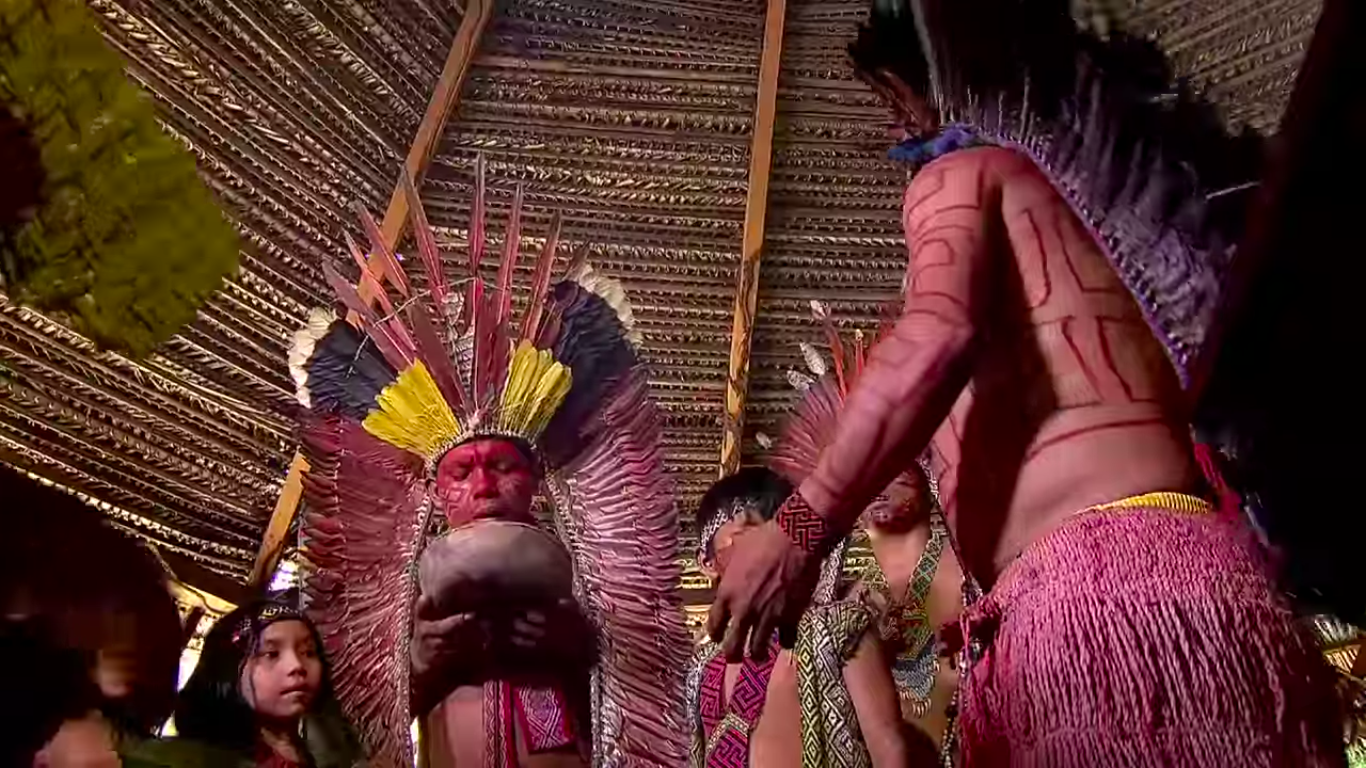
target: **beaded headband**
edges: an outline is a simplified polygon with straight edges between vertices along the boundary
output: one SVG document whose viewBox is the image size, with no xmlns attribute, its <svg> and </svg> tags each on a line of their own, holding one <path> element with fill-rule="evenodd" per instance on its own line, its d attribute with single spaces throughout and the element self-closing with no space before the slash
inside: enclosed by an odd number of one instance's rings
<svg viewBox="0 0 1366 768">
<path fill-rule="evenodd" d="M 241 618 L 232 634 L 232 643 L 240 649 L 245 649 L 254 638 L 255 634 L 269 625 L 280 621 L 293 620 L 305 620 L 302 613 L 286 605 L 278 603 L 266 603 L 254 613 L 249 613 Z"/>
<path fill-rule="evenodd" d="M 710 544 L 720 529 L 728 522 L 735 519 L 739 515 L 758 510 L 759 506 L 756 502 L 743 499 L 734 499 L 731 503 L 729 513 L 718 512 L 714 514 L 706 526 L 700 532 L 698 542 L 697 563 L 710 562 L 706 554 Z"/>
</svg>

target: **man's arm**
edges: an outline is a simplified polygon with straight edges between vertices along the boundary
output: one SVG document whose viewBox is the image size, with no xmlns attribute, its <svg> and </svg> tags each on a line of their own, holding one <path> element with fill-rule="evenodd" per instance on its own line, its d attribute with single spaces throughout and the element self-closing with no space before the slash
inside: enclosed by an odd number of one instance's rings
<svg viewBox="0 0 1366 768">
<path fill-rule="evenodd" d="M 872 631 L 864 634 L 854 655 L 843 668 L 843 676 L 857 715 L 860 728 L 874 767 L 891 766 L 898 768 L 908 765 L 908 752 L 904 737 L 898 695 L 886 660 Z"/>
<path fill-rule="evenodd" d="M 1000 219 L 999 186 L 989 168 L 995 150 L 981 149 L 952 154 L 928 166 L 908 189 L 903 217 L 912 258 L 906 281 L 906 309 L 891 333 L 874 348 L 869 363 L 846 402 L 832 443 L 825 448 L 816 469 L 773 520 L 735 544 L 708 620 L 709 635 L 722 645 L 728 661 L 740 661 L 747 641 L 751 657 L 764 659 L 773 630 L 786 648 L 795 643 L 796 627 L 814 591 L 821 558 L 854 524 L 862 510 L 924 448 L 970 378 L 992 254 L 991 240 Z"/>
<path fill-rule="evenodd" d="M 799 488 L 802 498 L 841 536 L 852 528 L 862 510 L 923 450 L 969 380 L 981 309 L 981 280 L 990 256 L 989 238 L 999 215 L 999 192 L 983 156 L 988 150 L 949 155 L 928 166 L 907 191 L 903 216 L 911 262 L 905 282 L 905 312 L 889 334 L 873 348 L 867 368 L 849 394 L 832 443 L 826 447 L 814 472 Z"/>
</svg>

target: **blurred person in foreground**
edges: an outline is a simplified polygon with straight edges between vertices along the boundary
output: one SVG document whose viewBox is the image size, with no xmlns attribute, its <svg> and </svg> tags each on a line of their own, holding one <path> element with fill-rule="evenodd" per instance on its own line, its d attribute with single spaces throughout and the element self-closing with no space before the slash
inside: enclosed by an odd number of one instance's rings
<svg viewBox="0 0 1366 768">
<path fill-rule="evenodd" d="M 149 549 L 106 524 L 99 512 L 70 495 L 0 467 L 0 498 L 4 499 L 5 536 L 0 537 L 0 724 L 0 766 L 118 766 L 115 751 L 120 745 L 147 736 L 167 718 L 173 704 L 181 638 L 180 617 L 168 589 L 165 569 Z"/>
<path fill-rule="evenodd" d="M 852 50 L 856 68 L 893 109 L 906 135 L 898 155 L 914 166 L 902 213 L 910 255 L 904 313 L 876 347 L 845 403 L 836 433 L 811 474 L 774 517 L 738 542 L 712 609 L 710 629 L 732 659 L 766 649 L 775 627 L 790 646 L 825 555 L 843 539 L 868 504 L 927 448 L 964 567 L 990 592 L 965 611 L 961 624 L 968 648 L 960 689 L 961 758 L 967 765 L 1342 765 L 1341 723 L 1322 658 L 1294 624 L 1241 523 L 1211 513 L 1189 441 L 1183 385 L 1210 328 L 1240 227 L 1242 170 L 1216 140 L 1178 122 L 1184 103 L 1148 73 L 1114 65 L 1121 51 L 1079 38 L 1064 2 L 881 0 Z"/>
<path fill-rule="evenodd" d="M 704 645 L 699 651 L 689 678 L 689 712 L 693 725 L 692 764 L 698 768 L 718 768 L 735 765 L 819 768 L 830 766 L 905 766 L 907 762 L 894 684 L 881 651 L 871 611 L 863 603 L 835 599 L 843 555 L 835 554 L 828 570 L 822 598 L 803 615 L 795 648 L 779 651 L 774 637 L 766 658 L 729 663 L 715 644 Z M 770 469 L 753 467 L 717 481 L 704 496 L 698 509 L 699 563 L 712 576 L 724 575 L 734 546 L 770 519 L 791 491 L 791 485 Z"/>
<path fill-rule="evenodd" d="M 329 671 L 315 627 L 287 601 L 267 599 L 239 608 L 220 619 L 206 636 L 197 667 L 181 693 L 175 712 L 177 739 L 146 743 L 129 755 L 126 765 L 149 768 L 153 766 L 207 768 L 349 768 L 360 765 L 359 746 L 339 710 L 333 697 Z"/>
</svg>

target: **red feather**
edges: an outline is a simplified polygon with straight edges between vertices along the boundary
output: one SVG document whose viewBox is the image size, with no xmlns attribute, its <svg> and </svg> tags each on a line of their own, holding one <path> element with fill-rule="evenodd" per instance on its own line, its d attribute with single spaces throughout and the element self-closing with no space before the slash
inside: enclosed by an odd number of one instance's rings
<svg viewBox="0 0 1366 768">
<path fill-rule="evenodd" d="M 498 311 L 496 316 L 499 323 L 503 323 L 509 320 L 511 305 L 511 284 L 515 266 L 520 254 L 521 222 L 524 197 L 524 186 L 519 183 L 516 188 L 505 239 L 504 250 L 497 277 L 497 295 Z"/>
<path fill-rule="evenodd" d="M 324 261 L 323 266 L 324 276 L 338 298 L 350 310 L 360 318 L 362 326 L 374 342 L 389 364 L 397 371 L 402 371 L 412 362 L 412 358 L 403 354 L 401 342 L 395 339 L 389 328 L 381 321 L 372 308 L 361 299 L 354 286 L 341 277 L 328 261 Z"/>
<path fill-rule="evenodd" d="M 304 584 L 310 618 L 315 622 L 332 665 L 333 683 L 347 717 L 359 730 L 370 754 L 371 764 L 394 766 L 411 765 L 409 679 L 395 670 L 408 668 L 409 636 L 415 591 L 410 568 L 417 556 L 425 531 L 425 471 L 419 458 L 372 437 L 355 421 L 336 416 L 306 418 L 301 430 L 303 449 L 311 468 L 303 477 L 307 511 L 302 522 L 303 551 L 315 568 Z"/>
<path fill-rule="evenodd" d="M 562 227 L 562 215 L 557 211 L 553 216 L 549 233 L 544 247 L 538 259 L 533 277 L 530 296 L 518 340 L 529 340 L 535 342 L 544 308 L 544 304 L 550 281 L 553 264 L 555 259 Z"/>
<path fill-rule="evenodd" d="M 383 264 L 385 277 L 394 284 L 400 295 L 407 297 L 411 291 L 406 275 L 390 248 L 385 244 L 382 234 L 378 226 L 368 210 L 358 204 L 357 209 L 372 249 L 372 258 L 379 258 Z"/>
<path fill-rule="evenodd" d="M 414 239 L 427 274 L 428 286 L 433 301 L 437 307 L 444 306 L 449 291 L 434 234 L 427 219 L 423 205 L 413 179 L 405 167 L 402 176 L 402 184 L 409 203 L 410 218 Z"/>
<path fill-rule="evenodd" d="M 444 399 L 460 414 L 465 408 L 465 398 L 458 371 L 447 353 L 438 331 L 425 305 L 418 300 L 408 304 L 407 312 L 420 357 L 425 363 Z"/>
</svg>

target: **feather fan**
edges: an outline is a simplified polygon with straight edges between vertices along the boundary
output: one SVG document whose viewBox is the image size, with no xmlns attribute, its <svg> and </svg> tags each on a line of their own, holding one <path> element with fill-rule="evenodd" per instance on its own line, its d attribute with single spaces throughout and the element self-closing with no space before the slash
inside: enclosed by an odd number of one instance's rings
<svg viewBox="0 0 1366 768">
<path fill-rule="evenodd" d="M 597 697 L 616 704 L 601 708 L 595 740 L 595 766 L 685 765 L 687 758 L 686 722 L 682 708 L 685 670 L 691 648 L 683 623 L 679 582 L 677 514 L 672 485 L 663 469 L 660 414 L 649 398 L 643 369 L 628 370 L 600 413 L 606 427 L 568 469 L 568 511 L 579 540 L 579 573 L 586 607 L 604 639 L 597 671 Z"/>
<path fill-rule="evenodd" d="M 403 766 L 412 764 L 410 739 L 409 642 L 415 590 L 410 564 L 418 557 L 426 526 L 424 466 L 420 458 L 378 440 L 351 419 L 335 416 L 309 417 L 302 425 L 301 436 L 310 471 L 303 476 L 306 505 L 303 550 L 315 568 L 304 583 L 309 615 L 319 629 L 346 714 L 363 735 L 374 765 Z"/>
</svg>

